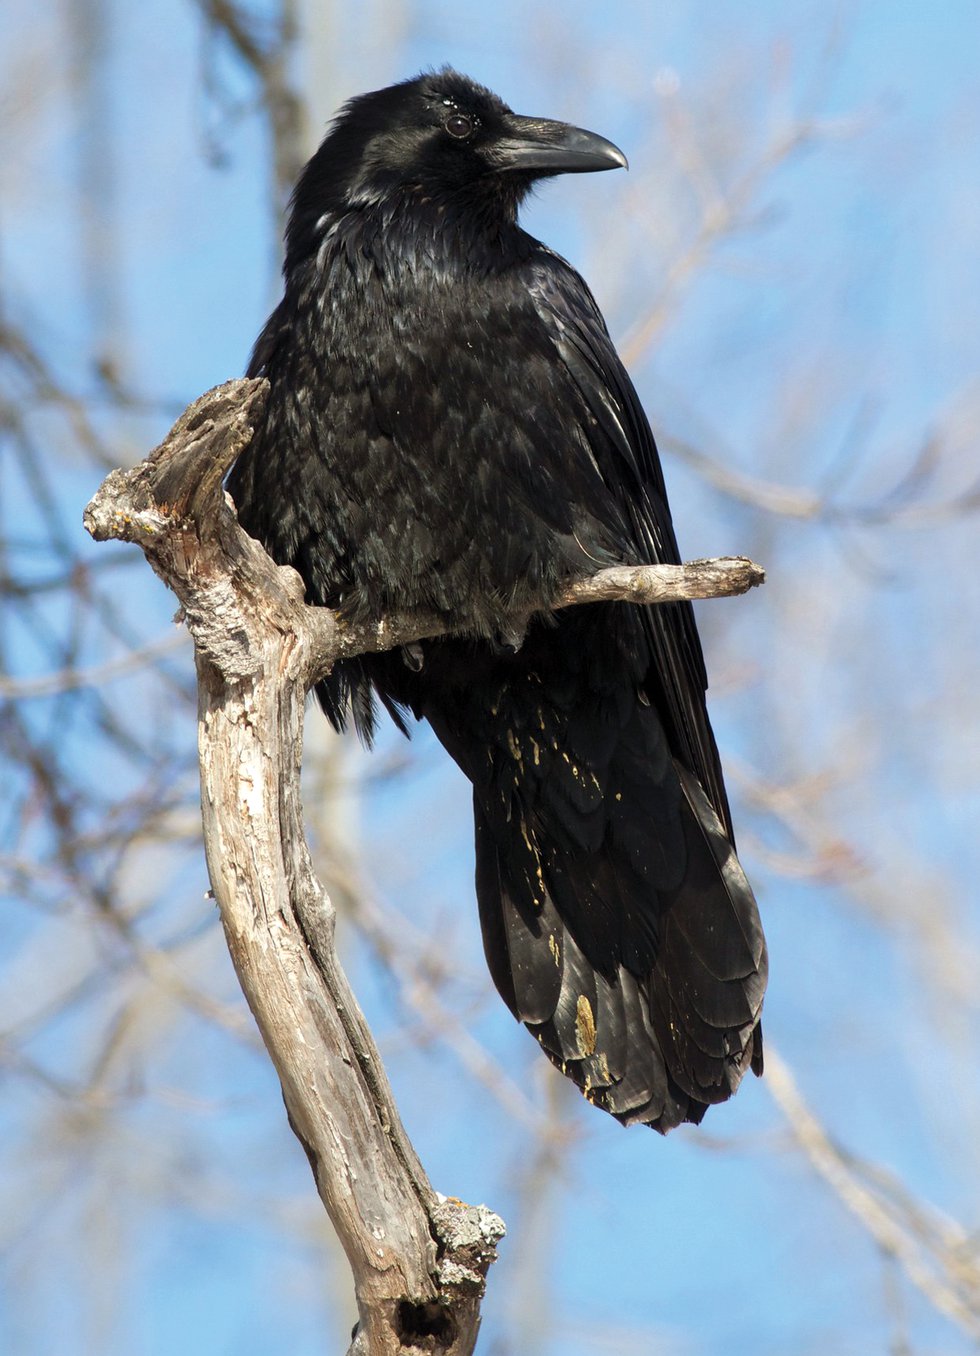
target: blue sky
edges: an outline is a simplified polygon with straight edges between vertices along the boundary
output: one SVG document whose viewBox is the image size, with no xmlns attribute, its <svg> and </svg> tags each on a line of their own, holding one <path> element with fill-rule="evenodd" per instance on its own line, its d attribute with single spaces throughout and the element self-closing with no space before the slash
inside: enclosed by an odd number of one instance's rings
<svg viewBox="0 0 980 1356">
<path fill-rule="evenodd" d="M 761 176 L 745 218 L 680 285 L 656 340 L 633 367 L 655 430 L 696 444 L 739 473 L 801 491 L 833 483 L 835 503 L 867 506 L 899 481 L 928 435 L 941 435 L 943 454 L 923 496 L 940 504 L 977 478 L 979 174 L 978 5 L 706 3 L 454 6 L 371 2 L 305 9 L 310 36 L 302 60 L 315 126 L 351 94 L 447 61 L 492 86 L 520 111 L 565 117 L 610 136 L 630 155 L 631 173 L 554 182 L 530 204 L 524 223 L 582 268 L 625 346 L 696 230 L 696 200 L 672 153 L 669 128 L 683 115 L 718 185 L 730 190 L 803 115 L 818 129 L 807 147 Z M 779 784 L 825 778 L 818 821 L 859 853 L 862 871 L 843 880 L 781 873 L 772 855 L 795 845 L 730 770 L 737 825 L 765 916 L 773 960 L 766 1028 L 814 1107 L 844 1142 L 977 1230 L 978 1200 L 974 1000 L 947 1012 L 923 925 L 934 897 L 958 919 L 965 949 L 976 946 L 978 736 L 969 712 L 977 663 L 975 518 L 941 518 L 885 528 L 799 521 L 731 500 L 668 452 L 665 462 L 681 544 L 690 555 L 753 551 L 770 569 L 765 591 L 702 609 L 722 756 Z M 414 1050 L 400 1033 L 411 1017 L 352 930 L 344 937 L 357 988 L 380 1035 L 407 1124 L 437 1188 L 497 1207 L 512 1226 L 490 1286 L 481 1352 L 516 1352 L 514 1306 L 529 1275 L 542 1296 L 521 1356 L 646 1351 L 681 1353 L 887 1353 L 898 1293 L 912 1352 L 967 1352 L 965 1337 L 901 1280 L 791 1146 L 765 1084 L 753 1081 L 699 1133 L 630 1134 L 547 1084 L 539 1056 L 490 991 L 477 936 L 468 791 L 424 731 L 414 740 L 415 771 L 373 786 L 350 812 L 373 847 L 368 874 L 377 898 L 446 940 L 467 1025 L 540 1106 L 569 1120 L 578 1137 L 548 1191 L 541 1233 L 526 1211 L 528 1139 L 438 1040 Z M 79 248 L 78 151 L 86 136 L 67 90 L 64 12 L 15 0 L 0 22 L 8 69 L 17 52 L 0 184 L 0 277 L 7 316 L 27 330 L 74 391 L 90 390 L 92 359 L 108 341 L 128 382 L 176 407 L 239 370 L 277 292 L 279 225 L 269 205 L 268 147 L 247 86 L 225 60 L 227 106 L 201 92 L 202 37 L 195 9 L 172 0 L 111 7 L 109 220 L 118 264 L 110 296 L 93 296 Z M 152 1098 L 134 1105 L 91 1172 L 107 1200 L 134 1192 L 131 1212 L 55 1200 L 67 1245 L 46 1268 L 18 1253 L 0 1291 L 0 1349 L 71 1355 L 89 1350 L 85 1229 L 121 1229 L 121 1301 L 99 1332 L 105 1356 L 338 1351 L 353 1314 L 340 1268 L 323 1296 L 323 1249 L 260 1202 L 301 1200 L 312 1187 L 266 1063 L 189 1018 L 178 1042 L 155 1052 L 147 1080 L 218 1106 L 173 1117 Z M 148 639 L 165 633 L 174 604 L 148 572 L 128 572 L 134 625 Z M 65 523 L 74 526 L 94 485 L 91 465 L 67 451 L 57 465 Z M 168 409 L 112 427 L 120 457 L 138 457 L 167 430 Z M 214 1195 L 194 1201 L 167 1187 L 165 1168 L 186 1171 L 216 1166 Z M 70 1064 L 87 1039 L 83 1021 L 48 1031 L 40 1056 Z M 160 1165 L 160 1192 L 148 1200 L 126 1175 L 138 1147 Z M 174 887 L 192 918 L 202 892 L 200 860 L 174 867 Z M 35 1107 L 15 1089 L 4 1137 L 18 1147 Z M 44 652 L 25 632 L 15 646 L 18 673 L 44 671 Z M 235 986 L 207 940 L 198 960 L 230 1002 Z M 14 904 L 0 945 L 19 946 L 33 924 Z M 16 517 L 25 490 L 6 478 L 6 512 Z M 223 1205 L 223 1186 L 241 1188 L 255 1209 Z M 138 702 L 140 686 L 115 685 L 119 700 Z M 91 747 L 92 777 L 113 777 Z M 220 166 L 201 153 L 209 140 L 222 147 Z M 374 759 L 402 752 L 393 734 Z"/>
</svg>

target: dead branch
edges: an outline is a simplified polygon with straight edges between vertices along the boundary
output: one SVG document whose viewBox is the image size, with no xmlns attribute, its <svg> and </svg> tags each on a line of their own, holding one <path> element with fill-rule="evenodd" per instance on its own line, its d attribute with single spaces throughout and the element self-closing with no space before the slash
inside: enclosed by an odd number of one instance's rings
<svg viewBox="0 0 980 1356">
<path fill-rule="evenodd" d="M 227 382 L 187 408 L 164 443 L 133 471 L 112 471 L 85 511 L 85 526 L 96 539 L 135 541 L 179 600 L 195 645 L 198 678 L 199 744 L 205 841 L 209 872 L 236 972 L 280 1078 L 290 1123 L 309 1156 L 319 1192 L 353 1269 L 360 1320 L 349 1356 L 419 1351 L 465 1356 L 475 1344 L 485 1277 L 504 1226 L 486 1207 L 472 1207 L 436 1195 L 403 1130 L 377 1050 L 335 954 L 333 908 L 314 872 L 305 841 L 299 783 L 304 702 L 307 691 L 338 659 L 446 633 L 444 618 L 392 617 L 366 627 L 352 627 L 333 613 L 305 605 L 299 575 L 275 564 L 240 527 L 222 490 L 223 476 L 246 443 L 267 395 L 264 381 Z M 740 593 L 765 577 L 757 565 L 741 560 L 612 569 L 568 588 L 560 606 L 601 599 L 657 602 Z"/>
</svg>

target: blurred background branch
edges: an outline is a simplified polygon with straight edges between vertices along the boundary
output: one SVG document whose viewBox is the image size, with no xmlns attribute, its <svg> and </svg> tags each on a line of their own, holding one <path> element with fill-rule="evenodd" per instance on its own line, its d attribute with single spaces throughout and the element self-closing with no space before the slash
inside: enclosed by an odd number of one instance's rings
<svg viewBox="0 0 980 1356">
<path fill-rule="evenodd" d="M 967 1353 L 975 1350 L 980 1122 L 977 880 L 980 753 L 975 714 L 980 343 L 969 299 L 977 292 L 975 163 L 980 12 L 967 0 L 926 11 L 880 1 L 819 7 L 621 4 L 612 16 L 584 3 L 455 8 L 441 0 L 367 0 L 364 5 L 156 0 L 137 9 L 11 0 L 0 19 L 0 203 L 0 1066 L 5 1171 L 0 1180 L 0 1349 L 26 1353 L 311 1353 L 344 1348 L 353 1322 L 338 1262 L 225 955 L 200 853 L 191 649 L 171 625 L 172 604 L 134 554 L 90 547 L 78 519 L 104 470 L 139 459 L 194 393 L 237 373 L 278 291 L 282 203 L 329 115 L 346 97 L 448 60 L 494 87 L 517 109 L 589 125 L 626 148 L 633 170 L 614 184 L 554 183 L 531 205 L 526 224 L 583 270 L 627 355 L 661 445 L 684 556 L 745 551 L 766 562 L 770 583 L 737 607 L 701 609 L 715 725 L 729 777 L 742 855 L 760 896 L 773 951 L 767 1026 L 779 1055 L 770 1080 L 667 1143 L 607 1125 L 554 1079 L 494 998 L 479 950 L 467 791 L 423 730 L 410 747 L 390 733 L 370 758 L 309 715 L 304 796 L 319 872 L 341 907 L 341 944 L 393 1072 L 409 1131 L 433 1173 L 472 1200 L 491 1199 L 511 1224 L 483 1327 L 487 1356 L 583 1356 L 587 1353 Z"/>
</svg>

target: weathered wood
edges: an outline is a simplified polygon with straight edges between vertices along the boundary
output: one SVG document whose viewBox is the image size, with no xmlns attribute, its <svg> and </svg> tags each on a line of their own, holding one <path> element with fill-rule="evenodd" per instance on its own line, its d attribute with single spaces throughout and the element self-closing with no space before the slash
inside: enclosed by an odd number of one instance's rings
<svg viewBox="0 0 980 1356">
<path fill-rule="evenodd" d="M 677 565 L 614 566 L 603 569 L 591 577 L 570 583 L 555 605 L 559 609 L 590 602 L 619 601 L 642 604 L 725 597 L 744 593 L 765 581 L 765 570 L 744 556 L 695 560 Z M 313 625 L 316 635 L 312 656 L 315 677 L 324 676 L 336 661 L 361 654 L 386 650 L 447 634 L 448 628 L 445 619 L 436 614 L 415 613 L 404 617 L 389 616 L 379 621 L 353 625 L 327 609 L 314 609 Z M 516 615 L 512 630 L 519 637 L 530 619 L 530 615 Z"/>
<path fill-rule="evenodd" d="M 360 1318 L 350 1356 L 409 1356 L 412 1351 L 464 1356 L 475 1346 L 485 1277 L 505 1228 L 497 1215 L 435 1194 L 400 1122 L 382 1062 L 334 950 L 334 910 L 313 869 L 305 838 L 299 789 L 305 693 L 338 659 L 445 634 L 445 623 L 437 617 L 396 617 L 354 628 L 329 611 L 306 606 L 300 576 L 275 564 L 239 526 L 222 487 L 224 475 L 247 442 L 267 394 L 264 380 L 238 380 L 217 388 L 189 406 L 161 446 L 133 470 L 112 472 L 85 511 L 85 526 L 95 538 L 134 541 L 178 598 L 195 644 L 199 697 L 199 744 L 204 832 L 209 873 L 236 972 L 280 1078 L 290 1123 L 307 1151 L 320 1195 L 352 1267 Z M 649 602 L 740 593 L 763 579 L 760 568 L 742 559 L 609 570 L 569 588 L 560 605 L 608 599 Z M 517 617 L 518 634 L 529 618 Z"/>
<path fill-rule="evenodd" d="M 434 1192 L 401 1124 L 380 1058 L 333 949 L 334 911 L 313 870 L 303 829 L 300 777 L 304 701 L 312 669 L 310 616 L 296 572 L 280 568 L 241 530 L 220 489 L 223 475 L 250 435 L 250 424 L 265 397 L 264 382 L 232 382 L 191 405 L 162 446 L 135 470 L 112 472 L 85 512 L 85 524 L 95 538 L 138 542 L 155 570 L 178 596 L 196 647 L 199 693 L 199 746 L 205 843 L 209 873 L 236 972 L 278 1073 L 291 1125 L 306 1149 L 320 1194 L 353 1269 L 360 1319 L 351 1352 L 371 1356 L 418 1349 L 463 1356 L 475 1345 L 483 1283 L 504 1226 L 489 1210 L 444 1200 Z"/>
</svg>

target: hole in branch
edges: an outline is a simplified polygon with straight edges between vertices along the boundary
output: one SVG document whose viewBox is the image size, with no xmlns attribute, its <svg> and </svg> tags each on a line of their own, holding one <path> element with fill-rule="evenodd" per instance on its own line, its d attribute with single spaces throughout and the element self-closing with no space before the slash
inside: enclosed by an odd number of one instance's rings
<svg viewBox="0 0 980 1356">
<path fill-rule="evenodd" d="M 456 1338 L 456 1325 L 452 1316 L 445 1307 L 435 1301 L 418 1304 L 403 1300 L 398 1307 L 398 1335 L 401 1346 L 412 1346 L 437 1351 L 451 1347 Z"/>
</svg>

